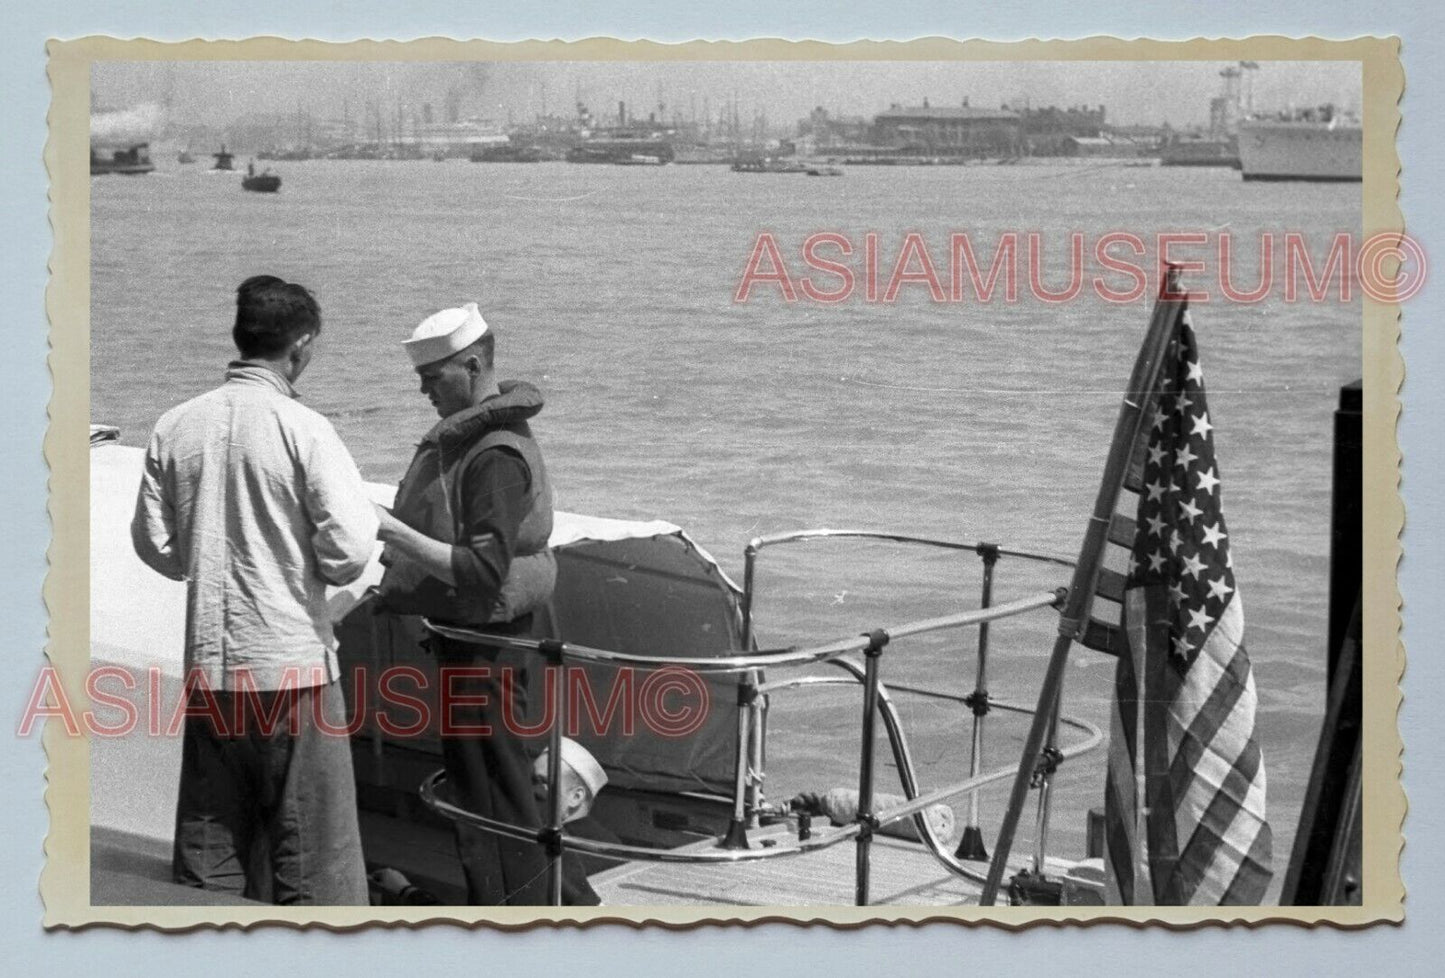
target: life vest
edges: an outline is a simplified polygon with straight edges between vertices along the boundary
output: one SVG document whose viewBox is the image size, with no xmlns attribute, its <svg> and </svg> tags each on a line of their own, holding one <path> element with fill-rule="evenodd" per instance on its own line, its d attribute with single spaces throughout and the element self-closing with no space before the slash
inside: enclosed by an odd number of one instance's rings
<svg viewBox="0 0 1445 978">
<path fill-rule="evenodd" d="M 499 393 L 476 407 L 442 420 L 424 437 L 404 479 L 399 483 L 393 513 L 398 519 L 427 536 L 454 545 L 461 537 L 464 508 L 460 475 L 480 452 L 501 448 L 513 451 L 524 460 L 530 475 L 525 514 L 518 529 L 512 562 L 497 596 L 467 593 L 429 574 L 412 561 L 388 549 L 381 560 L 387 566 L 380 585 L 380 607 L 399 614 L 414 614 L 458 624 L 481 625 L 510 621 L 536 610 L 551 599 L 556 577 L 556 561 L 548 546 L 553 524 L 553 495 L 543 459 L 526 420 L 541 411 L 542 398 L 534 386 L 521 382 L 503 382 Z"/>
</svg>

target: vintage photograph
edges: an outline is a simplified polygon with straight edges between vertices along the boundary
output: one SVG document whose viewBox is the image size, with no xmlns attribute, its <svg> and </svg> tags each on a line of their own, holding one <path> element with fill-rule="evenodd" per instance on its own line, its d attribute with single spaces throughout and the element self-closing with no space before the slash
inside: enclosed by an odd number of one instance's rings
<svg viewBox="0 0 1445 978">
<path fill-rule="evenodd" d="M 1364 432 L 1394 414 L 1395 310 L 1419 285 L 1425 262 L 1393 212 L 1396 61 L 1388 42 L 1233 41 L 1208 45 L 1032 45 L 1006 61 L 949 41 L 898 48 L 653 56 L 625 45 L 162 45 L 92 39 L 53 47 L 52 175 L 62 261 L 51 296 L 82 318 L 51 323 L 78 352 L 75 397 L 88 396 L 88 594 L 74 596 L 84 647 L 57 646 L 29 701 L 86 814 L 55 830 L 46 895 L 51 920 L 185 925 L 224 921 L 838 920 L 1386 920 L 1400 917 L 1395 548 L 1394 445 Z"/>
</svg>

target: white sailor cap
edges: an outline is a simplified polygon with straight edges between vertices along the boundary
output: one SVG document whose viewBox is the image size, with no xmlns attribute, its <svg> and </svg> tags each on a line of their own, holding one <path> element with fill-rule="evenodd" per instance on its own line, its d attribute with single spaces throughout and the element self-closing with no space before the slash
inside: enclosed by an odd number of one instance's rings
<svg viewBox="0 0 1445 978">
<path fill-rule="evenodd" d="M 572 770 L 587 787 L 594 799 L 608 782 L 607 774 L 600 764 L 584 746 L 571 738 L 563 737 L 561 741 L 561 753 L 564 764 Z M 548 756 L 544 750 L 543 757 Z"/>
<path fill-rule="evenodd" d="M 459 307 L 442 310 L 425 319 L 403 344 L 414 366 L 419 367 L 448 357 L 464 349 L 482 337 L 489 327 L 482 317 L 475 301 Z"/>
</svg>

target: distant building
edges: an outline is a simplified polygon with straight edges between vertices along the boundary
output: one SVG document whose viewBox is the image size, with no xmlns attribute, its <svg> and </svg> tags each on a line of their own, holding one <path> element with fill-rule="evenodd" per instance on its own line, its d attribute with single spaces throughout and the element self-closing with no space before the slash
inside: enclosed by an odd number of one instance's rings
<svg viewBox="0 0 1445 978">
<path fill-rule="evenodd" d="M 1058 155 L 1082 157 L 1103 157 L 1107 158 L 1134 157 L 1148 154 L 1151 148 L 1148 144 L 1139 142 L 1126 136 L 1111 134 L 1100 136 L 1065 136 L 1062 142 L 1062 152 Z"/>
<path fill-rule="evenodd" d="M 807 118 L 799 122 L 798 133 L 800 143 L 811 147 L 814 152 L 821 152 L 869 143 L 872 135 L 872 122 L 864 116 L 833 116 L 821 107 L 816 107 Z"/>
<path fill-rule="evenodd" d="M 944 156 L 1009 156 L 1018 154 L 1021 144 L 1021 119 L 1018 113 L 1005 109 L 970 108 L 966 98 L 961 106 L 934 107 L 925 99 L 922 106 L 906 107 L 896 104 L 875 116 L 873 142 L 906 154 Z"/>
<path fill-rule="evenodd" d="M 1113 135 L 1127 137 L 1140 144 L 1150 151 L 1154 150 L 1171 138 L 1173 134 L 1171 129 L 1166 125 L 1158 126 L 1142 124 L 1117 125 L 1108 127 L 1108 134 Z"/>
<path fill-rule="evenodd" d="M 1025 108 L 1020 111 L 1021 128 L 1025 150 L 1028 155 L 1041 156 L 1072 155 L 1075 147 L 1067 142 L 1071 138 L 1095 139 L 1104 136 L 1106 110 L 1102 104 L 1094 108 L 1086 106 Z"/>
</svg>

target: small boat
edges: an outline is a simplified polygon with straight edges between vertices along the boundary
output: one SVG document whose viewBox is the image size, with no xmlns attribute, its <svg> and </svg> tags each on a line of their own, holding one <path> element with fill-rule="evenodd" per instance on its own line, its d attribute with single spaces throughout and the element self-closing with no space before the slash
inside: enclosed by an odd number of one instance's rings
<svg viewBox="0 0 1445 978">
<path fill-rule="evenodd" d="M 135 175 L 150 173 L 155 167 L 148 156 L 148 143 L 138 143 L 123 149 L 115 149 L 109 157 L 103 156 L 92 146 L 90 157 L 90 175 L 112 174 Z"/>
<path fill-rule="evenodd" d="M 223 144 L 220 151 L 212 155 L 215 161 L 213 170 L 224 171 L 231 171 L 234 169 L 233 164 L 234 155 L 228 152 Z"/>
<path fill-rule="evenodd" d="M 267 193 L 273 193 L 279 190 L 281 179 L 278 175 L 272 174 L 268 169 L 259 174 L 255 172 L 254 164 L 248 164 L 246 175 L 242 178 L 242 189 L 249 191 Z"/>
<path fill-rule="evenodd" d="M 476 163 L 506 162 L 511 163 L 533 163 L 541 161 L 543 155 L 540 147 L 514 145 L 509 143 L 489 146 L 477 149 L 469 155 L 469 161 Z"/>
<path fill-rule="evenodd" d="M 180 164 L 190 164 L 194 162 L 194 156 L 187 150 L 183 150 L 178 153 L 177 162 Z"/>
<path fill-rule="evenodd" d="M 591 138 L 568 150 L 565 157 L 568 162 L 579 163 L 646 165 L 660 165 L 674 161 L 674 152 L 671 142 L 665 139 L 607 138 Z"/>
<path fill-rule="evenodd" d="M 796 160 L 773 157 L 746 157 L 737 159 L 731 166 L 732 172 L 761 173 L 806 173 L 810 168 L 806 165 Z"/>
<path fill-rule="evenodd" d="M 812 176 L 816 177 L 820 176 L 837 177 L 843 175 L 843 171 L 840 167 L 825 165 L 815 165 L 808 168 L 806 172 L 808 176 Z"/>
</svg>

